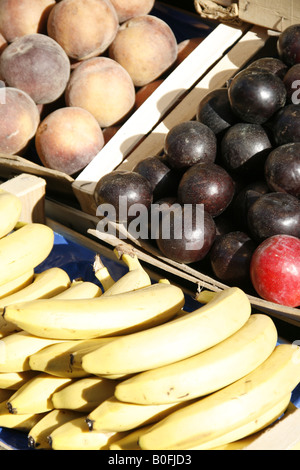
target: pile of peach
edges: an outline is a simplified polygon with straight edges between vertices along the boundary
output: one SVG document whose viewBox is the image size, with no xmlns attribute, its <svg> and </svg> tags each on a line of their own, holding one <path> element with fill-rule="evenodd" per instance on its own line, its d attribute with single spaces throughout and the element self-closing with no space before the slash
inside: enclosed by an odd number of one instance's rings
<svg viewBox="0 0 300 470">
<path fill-rule="evenodd" d="M 0 0 L 0 124 L 0 154 L 24 155 L 29 143 L 33 141 L 38 157 L 44 166 L 72 175 L 82 170 L 96 156 L 110 137 L 160 82 L 161 77 L 176 64 L 179 49 L 174 33 L 167 23 L 151 14 L 155 0 Z"/>
</svg>

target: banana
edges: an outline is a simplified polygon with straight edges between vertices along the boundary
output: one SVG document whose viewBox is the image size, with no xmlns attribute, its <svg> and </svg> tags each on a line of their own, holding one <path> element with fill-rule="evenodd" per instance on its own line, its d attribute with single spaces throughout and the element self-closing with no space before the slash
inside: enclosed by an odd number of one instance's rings
<svg viewBox="0 0 300 470">
<path fill-rule="evenodd" d="M 51 344 L 57 343 L 59 341 L 45 338 L 35 337 L 24 331 L 18 331 L 20 332 L 13 333 L 0 340 L 0 373 L 5 372 L 21 372 L 30 370 L 29 359 L 32 354 Z"/>
<path fill-rule="evenodd" d="M 30 379 L 37 375 L 37 372 L 29 370 L 28 371 L 20 372 L 6 372 L 0 373 L 0 388 L 9 390 L 13 391 L 18 389 L 25 383 Z"/>
<path fill-rule="evenodd" d="M 8 428 L 17 430 L 23 432 L 29 432 L 32 427 L 41 419 L 44 417 L 44 414 L 27 414 L 19 415 L 11 414 L 8 410 L 6 405 L 6 401 L 3 401 L 0 405 L 0 427 Z"/>
<path fill-rule="evenodd" d="M 269 357 L 251 373 L 222 389 L 209 395 L 170 414 L 152 427 L 149 431 L 139 438 L 139 445 L 144 450 L 170 450 L 186 449 L 187 444 L 191 447 L 199 446 L 203 449 L 211 447 L 211 443 L 227 433 L 232 432 L 253 420 L 257 419 L 265 412 L 293 391 L 300 381 L 300 348 L 287 344 L 282 344 L 277 346 Z"/>
<path fill-rule="evenodd" d="M 98 375 L 107 374 L 131 374 L 155 368 L 181 360 L 201 352 L 217 344 L 236 332 L 247 322 L 251 313 L 251 305 L 246 294 L 239 288 L 229 288 L 221 292 L 210 302 L 191 313 L 167 322 L 158 326 L 118 338 L 95 351 L 87 354 L 82 359 L 82 366 L 85 371 Z M 168 284 L 159 284 L 158 286 L 169 288 Z M 142 291 L 136 291 L 136 295 Z"/>
<path fill-rule="evenodd" d="M 207 395 L 220 389 L 239 379 L 253 370 L 269 357 L 276 345 L 278 336 L 276 327 L 273 321 L 269 316 L 261 314 L 252 314 L 244 326 L 228 338 L 207 350 L 186 359 L 164 366 L 137 374 L 127 380 L 121 382 L 116 386 L 115 395 L 120 401 L 143 404 L 159 404 L 183 401 Z"/>
<path fill-rule="evenodd" d="M 116 440 L 121 438 L 121 434 L 116 433 L 96 432 L 89 432 L 89 431 L 84 419 L 80 417 L 63 424 L 50 433 L 48 437 L 50 445 L 53 450 L 109 450 L 110 444 Z"/>
<path fill-rule="evenodd" d="M 239 427 L 222 435 L 215 439 L 204 444 L 190 448 L 187 446 L 187 450 L 212 450 L 218 447 L 226 445 L 237 441 L 240 439 L 247 437 L 264 429 L 272 424 L 284 414 L 290 402 L 291 394 L 288 395 L 271 406 L 271 408 L 264 411 L 256 418 Z"/>
<path fill-rule="evenodd" d="M 183 406 L 180 402 L 180 404 L 146 405 L 140 405 L 129 403 L 121 402 L 113 396 L 104 401 L 86 416 L 86 423 L 88 424 L 90 431 L 113 432 L 121 432 L 130 431 L 138 427 L 159 421 L 164 417 Z"/>
<path fill-rule="evenodd" d="M 114 251 L 118 258 L 122 260 L 128 267 L 128 272 L 115 282 L 110 288 L 105 291 L 103 295 L 108 296 L 131 291 L 134 291 L 141 288 L 146 287 L 151 285 L 151 280 L 149 276 L 145 270 L 142 266 L 137 256 L 120 250 L 117 247 Z"/>
<path fill-rule="evenodd" d="M 0 264 L 1 268 L 0 275 L 0 285 L 7 283 L 27 272 L 31 269 L 34 269 L 48 257 L 54 245 L 54 233 L 52 229 L 44 224 L 34 223 L 30 223 L 0 239 Z"/>
<path fill-rule="evenodd" d="M 53 394 L 52 399 L 53 404 L 56 409 L 68 409 L 81 412 L 89 413 L 103 402 L 114 394 L 115 384 L 113 381 L 96 377 L 87 377 L 74 382 Z"/>
<path fill-rule="evenodd" d="M 20 198 L 13 194 L 1 189 L 0 194 L 0 238 L 7 236 L 15 227 L 21 215 L 22 207 L 22 203 Z"/>
<path fill-rule="evenodd" d="M 120 439 L 115 441 L 115 442 L 110 445 L 109 450 L 121 451 L 122 450 L 141 450 L 141 449 L 138 443 L 139 439 L 141 435 L 149 430 L 152 426 L 152 424 L 149 425 L 140 427 L 130 432 Z"/>
<path fill-rule="evenodd" d="M 31 269 L 27 272 L 26 272 L 20 276 L 0 286 L 0 299 L 2 299 L 26 287 L 33 282 L 34 276 L 34 269 Z"/>
<path fill-rule="evenodd" d="M 93 268 L 96 277 L 100 282 L 103 288 L 104 292 L 108 290 L 115 282 L 110 273 L 108 269 L 104 265 L 99 254 L 97 254 L 94 261 Z"/>
<path fill-rule="evenodd" d="M 63 377 L 80 378 L 90 375 L 82 369 L 81 365 L 73 365 L 71 358 L 76 353 L 91 347 L 98 347 L 108 341 L 110 338 L 94 338 L 96 339 L 84 340 L 70 340 L 54 343 L 47 346 L 33 354 L 29 358 L 29 367 L 35 371 L 45 372 L 51 375 Z"/>
<path fill-rule="evenodd" d="M 74 299 L 56 299 L 38 300 L 6 306 L 3 315 L 5 320 L 14 323 L 20 328 L 34 335 L 57 339 L 87 339 L 104 336 L 110 336 L 117 333 L 122 334 L 147 328 L 164 322 L 171 318 L 183 305 L 185 301 L 183 290 L 176 286 L 157 283 L 153 285 L 137 290 L 106 297 L 103 295 L 98 298 L 73 300 Z"/>
<path fill-rule="evenodd" d="M 19 302 L 29 301 L 39 299 L 48 299 L 61 293 L 69 288 L 71 282 L 67 273 L 62 269 L 57 267 L 53 267 L 35 275 L 32 283 L 15 293 L 0 300 L 0 313 L 2 313 L 0 317 L 0 338 L 1 338 L 15 331 L 20 331 L 20 328 L 12 322 L 7 321 L 3 316 L 3 314 L 5 307 Z"/>
<path fill-rule="evenodd" d="M 74 299 L 72 300 L 81 299 L 87 299 L 99 297 L 102 293 L 102 289 L 95 284 L 95 283 L 87 281 L 73 281 L 69 288 L 65 290 L 59 294 L 55 296 L 55 299 Z"/>
<path fill-rule="evenodd" d="M 0 403 L 4 401 L 7 401 L 13 393 L 13 391 L 12 390 L 4 389 L 0 389 Z"/>
<path fill-rule="evenodd" d="M 52 401 L 52 396 L 55 391 L 71 383 L 72 379 L 68 378 L 55 377 L 45 373 L 41 373 L 31 379 L 16 391 L 13 394 L 9 399 L 6 404 L 10 413 L 15 414 L 26 414 L 33 413 L 31 414 L 44 413 L 50 411 L 54 408 Z"/>
<path fill-rule="evenodd" d="M 83 416 L 82 414 L 71 410 L 59 410 L 55 409 L 50 411 L 43 417 L 29 430 L 27 438 L 28 438 L 28 447 L 32 449 L 47 450 L 52 449 L 48 440 L 48 436 L 57 428 L 70 421 Z"/>
</svg>

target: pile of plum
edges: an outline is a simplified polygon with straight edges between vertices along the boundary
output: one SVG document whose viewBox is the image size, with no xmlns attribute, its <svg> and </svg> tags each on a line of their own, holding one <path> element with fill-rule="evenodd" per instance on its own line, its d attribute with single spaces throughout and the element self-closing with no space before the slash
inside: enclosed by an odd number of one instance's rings
<svg viewBox="0 0 300 470">
<path fill-rule="evenodd" d="M 152 240 L 164 256 L 175 261 L 193 266 L 227 285 L 240 287 L 265 299 L 285 306 L 300 307 L 300 25 L 292 25 L 279 35 L 277 42 L 277 53 L 272 56 L 257 59 L 236 74 L 224 87 L 210 92 L 199 104 L 197 115 L 194 120 L 177 124 L 166 135 L 163 155 L 149 156 L 140 162 L 131 172 L 114 171 L 100 179 L 95 190 L 95 199 L 98 204 L 108 203 L 117 206 L 120 195 L 126 196 L 129 204 L 141 203 L 150 210 L 154 203 L 160 207 L 160 223 L 154 237 L 149 216 L 149 231 L 152 235 Z M 180 238 L 176 236 L 174 228 L 179 219 L 184 225 Z M 161 230 L 165 216 L 169 222 L 170 232 L 167 237 Z M 204 208 L 202 218 L 198 218 L 196 209 L 199 205 Z"/>
</svg>

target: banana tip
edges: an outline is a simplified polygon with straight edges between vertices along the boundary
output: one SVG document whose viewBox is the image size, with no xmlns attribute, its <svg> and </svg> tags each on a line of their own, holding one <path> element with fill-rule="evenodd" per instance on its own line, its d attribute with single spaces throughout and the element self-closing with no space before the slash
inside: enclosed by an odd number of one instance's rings
<svg viewBox="0 0 300 470">
<path fill-rule="evenodd" d="M 88 418 L 86 418 L 85 421 L 87 423 L 89 431 L 93 431 L 93 425 L 94 421 L 92 419 Z"/>
</svg>

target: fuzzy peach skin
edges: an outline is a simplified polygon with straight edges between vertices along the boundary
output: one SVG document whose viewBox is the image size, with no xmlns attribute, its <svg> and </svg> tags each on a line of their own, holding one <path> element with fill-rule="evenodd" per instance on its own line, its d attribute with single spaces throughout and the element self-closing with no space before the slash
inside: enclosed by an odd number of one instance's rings
<svg viewBox="0 0 300 470">
<path fill-rule="evenodd" d="M 151 15 L 145 15 L 130 19 L 121 25 L 117 34 L 109 49 L 109 57 L 115 60 L 127 70 L 136 86 L 140 87 L 148 84 L 161 76 L 175 62 L 178 52 L 178 47 L 175 35 L 167 23 L 160 19 Z"/>
<path fill-rule="evenodd" d="M 48 16 L 52 8 L 56 4 L 56 0 L 0 0 L 0 30 L 2 34 L 8 42 L 11 42 L 18 38 L 27 34 L 38 33 L 46 33 L 47 29 L 47 22 Z"/>
<path fill-rule="evenodd" d="M 40 116 L 37 106 L 27 93 L 15 88 L 5 87 L 0 89 L 0 152 L 6 154 L 15 154 L 22 153 L 25 149 L 30 140 L 34 137 L 40 121 Z"/>
<path fill-rule="evenodd" d="M 47 27 L 48 35 L 58 42 L 70 58 L 78 60 L 82 60 L 97 56 L 103 53 L 111 43 L 115 37 L 119 26 L 118 19 L 116 12 L 109 0 L 62 0 L 56 4 L 50 13 L 48 20 Z"/>
<path fill-rule="evenodd" d="M 70 60 L 60 45 L 51 38 L 42 34 L 37 33 L 23 36 L 8 45 L 1 55 L 0 64 L 0 74 L 9 86 L 21 89 L 30 95 L 36 104 L 43 104 L 52 102 L 59 98 L 64 92 L 70 76 Z"/>
<path fill-rule="evenodd" d="M 97 57 L 86 60 L 76 67 L 72 73 L 65 93 L 65 98 L 67 106 L 72 106 L 81 107 L 89 111 L 97 120 L 101 128 L 105 128 L 117 124 L 125 118 L 134 106 L 135 98 L 135 88 L 131 78 L 125 69 L 116 62 L 109 58 L 105 57 Z"/>
<path fill-rule="evenodd" d="M 119 19 L 119 23 L 122 23 L 134 17 L 142 15 L 149 14 L 154 6 L 156 0 L 110 0 L 116 11 Z"/>
<path fill-rule="evenodd" d="M 95 118 L 87 111 L 81 108 L 71 107 L 64 107 L 56 110 L 49 114 L 40 124 L 36 133 L 35 140 L 36 150 L 40 159 L 44 166 L 53 169 L 63 172 L 69 175 L 73 175 L 87 166 L 102 148 L 104 144 L 104 139 L 102 131 Z"/>
</svg>

